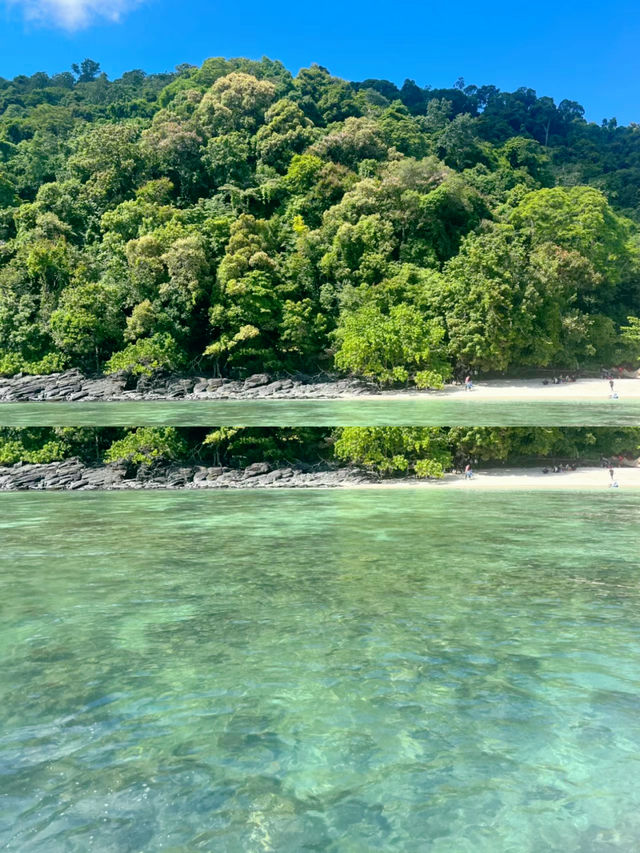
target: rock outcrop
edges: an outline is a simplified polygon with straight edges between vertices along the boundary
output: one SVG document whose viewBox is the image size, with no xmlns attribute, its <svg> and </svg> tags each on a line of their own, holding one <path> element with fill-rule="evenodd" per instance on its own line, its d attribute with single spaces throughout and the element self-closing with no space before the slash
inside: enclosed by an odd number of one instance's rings
<svg viewBox="0 0 640 853">
<path fill-rule="evenodd" d="M 0 491 L 81 491 L 104 490 L 177 489 L 317 488 L 328 488 L 351 484 L 370 482 L 373 478 L 365 472 L 356 468 L 274 467 L 265 462 L 255 463 L 243 469 L 197 466 L 171 466 L 149 469 L 142 468 L 129 477 L 125 466 L 114 464 L 97 467 L 86 467 L 77 457 L 47 464 L 28 464 L 22 463 L 0 468 Z"/>
<path fill-rule="evenodd" d="M 150 377 L 130 377 L 122 373 L 107 376 L 87 377 L 75 369 L 60 373 L 36 376 L 18 374 L 10 378 L 0 377 L 0 402 L 62 401 L 77 402 L 112 401 L 188 400 L 266 399 L 271 398 L 300 399 L 332 399 L 346 396 L 377 393 L 377 386 L 357 379 L 347 379 L 323 375 L 314 377 L 300 375 L 293 378 L 275 378 L 263 373 L 252 375 L 243 380 L 214 377 L 187 377 L 157 373 Z"/>
</svg>

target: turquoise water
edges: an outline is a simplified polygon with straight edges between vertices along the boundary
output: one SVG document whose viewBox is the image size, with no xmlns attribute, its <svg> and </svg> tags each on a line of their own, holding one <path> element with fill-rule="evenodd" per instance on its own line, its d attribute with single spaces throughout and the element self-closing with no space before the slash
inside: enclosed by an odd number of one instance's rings
<svg viewBox="0 0 640 853">
<path fill-rule="evenodd" d="M 0 403 L 0 426 L 123 426 L 138 425 L 207 426 L 211 425 L 260 426 L 366 426 L 384 425 L 411 426 L 634 426 L 640 423 L 640 400 L 589 402 L 516 402 L 429 398 L 400 400 L 347 400 L 321 401 L 309 400 L 215 401 L 60 403 Z"/>
<path fill-rule="evenodd" d="M 620 494 L 449 493 L 405 489 L 290 492 L 0 495 L 2 598 L 0 627 L 3 667 L 0 704 L 0 847 L 9 851 L 231 851 L 341 851 L 409 851 L 513 853 L 636 851 L 640 837 L 640 568 L 639 543 L 640 497 Z"/>
</svg>

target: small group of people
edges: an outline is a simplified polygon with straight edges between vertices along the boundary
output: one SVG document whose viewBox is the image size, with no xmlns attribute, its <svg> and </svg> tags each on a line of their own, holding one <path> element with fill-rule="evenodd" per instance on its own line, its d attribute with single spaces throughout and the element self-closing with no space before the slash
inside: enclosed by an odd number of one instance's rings
<svg viewBox="0 0 640 853">
<path fill-rule="evenodd" d="M 561 375 L 553 376 L 551 380 L 545 378 L 542 383 L 544 385 L 553 384 L 555 385 L 567 383 L 573 383 L 577 381 L 577 376 L 573 375 L 565 374 L 567 375 Z"/>
<path fill-rule="evenodd" d="M 542 468 L 542 474 L 575 472 L 577 469 L 577 465 L 573 463 L 569 463 L 567 464 L 555 464 L 550 467 L 546 466 Z M 609 486 L 611 488 L 619 488 L 619 484 L 615 477 L 615 471 L 610 461 L 604 457 L 601 457 L 601 465 L 603 468 L 607 466 L 610 479 Z"/>
<path fill-rule="evenodd" d="M 565 473 L 571 471 L 577 471 L 577 466 L 571 462 L 570 464 L 555 464 L 550 468 L 546 466 L 542 469 L 542 474 L 555 473 Z"/>
</svg>

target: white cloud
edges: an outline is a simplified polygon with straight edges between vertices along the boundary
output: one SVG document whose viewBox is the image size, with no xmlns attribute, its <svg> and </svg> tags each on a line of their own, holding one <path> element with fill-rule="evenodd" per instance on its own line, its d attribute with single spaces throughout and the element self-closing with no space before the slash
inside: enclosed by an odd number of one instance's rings
<svg viewBox="0 0 640 853">
<path fill-rule="evenodd" d="M 127 12 L 139 5 L 142 0 L 8 0 L 11 4 L 22 8 L 26 19 L 60 27 L 69 30 L 75 30 L 83 28 L 100 19 L 116 22 Z"/>
</svg>

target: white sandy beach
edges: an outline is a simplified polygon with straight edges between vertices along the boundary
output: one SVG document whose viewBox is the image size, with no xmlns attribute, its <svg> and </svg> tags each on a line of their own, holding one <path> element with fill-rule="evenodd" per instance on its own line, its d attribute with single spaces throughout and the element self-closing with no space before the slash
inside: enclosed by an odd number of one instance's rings
<svg viewBox="0 0 640 853">
<path fill-rule="evenodd" d="M 608 380 L 600 379 L 580 379 L 573 383 L 551 384 L 545 386 L 540 379 L 508 379 L 477 382 L 471 391 L 467 391 L 463 385 L 448 385 L 441 391 L 418 391 L 386 392 L 375 395 L 359 395 L 352 399 L 405 399 L 410 397 L 450 399 L 462 397 L 470 400 L 507 400 L 534 402 L 559 402 L 584 401 L 599 402 L 609 400 L 611 392 Z M 620 401 L 640 400 L 640 379 L 624 378 L 614 380 L 614 389 Z"/>
<path fill-rule="evenodd" d="M 503 468 L 476 472 L 470 480 L 459 474 L 447 474 L 440 480 L 413 480 L 399 479 L 384 481 L 377 483 L 354 484 L 346 483 L 343 488 L 416 488 L 461 489 L 472 491 L 529 490 L 546 491 L 581 490 L 602 490 L 606 491 L 635 490 L 640 491 L 640 467 L 623 467 L 614 469 L 614 477 L 619 487 L 612 489 L 608 469 L 597 467 L 585 467 L 573 472 L 543 474 L 541 469 Z"/>
</svg>

